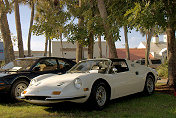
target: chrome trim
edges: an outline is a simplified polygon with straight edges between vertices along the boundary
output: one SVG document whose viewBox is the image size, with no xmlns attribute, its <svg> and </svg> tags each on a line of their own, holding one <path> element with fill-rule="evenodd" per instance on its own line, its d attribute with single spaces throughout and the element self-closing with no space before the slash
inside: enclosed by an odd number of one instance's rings
<svg viewBox="0 0 176 118">
<path fill-rule="evenodd" d="M 78 97 L 74 97 L 62 98 L 46 98 L 45 100 L 49 101 L 62 100 L 72 100 L 84 98 L 87 96 L 80 96 Z"/>
</svg>

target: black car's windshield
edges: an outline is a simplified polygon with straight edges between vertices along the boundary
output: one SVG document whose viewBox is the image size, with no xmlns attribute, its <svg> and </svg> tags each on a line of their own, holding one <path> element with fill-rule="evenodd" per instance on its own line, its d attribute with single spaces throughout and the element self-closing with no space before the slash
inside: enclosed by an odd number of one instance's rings
<svg viewBox="0 0 176 118">
<path fill-rule="evenodd" d="M 7 64 L 1 68 L 1 71 L 6 71 L 4 70 L 9 71 L 18 71 L 25 70 L 29 70 L 31 66 L 35 63 L 36 59 L 17 59 Z"/>
<path fill-rule="evenodd" d="M 89 72 L 91 70 L 103 70 L 105 74 L 105 71 L 106 73 L 108 66 L 109 68 L 109 61 L 107 60 L 85 60 L 87 61 L 83 61 L 77 64 L 71 69 L 69 69 L 71 70 L 67 72 L 70 73 L 76 73 L 79 72 L 77 73 L 81 72 L 79 73 Z"/>
</svg>

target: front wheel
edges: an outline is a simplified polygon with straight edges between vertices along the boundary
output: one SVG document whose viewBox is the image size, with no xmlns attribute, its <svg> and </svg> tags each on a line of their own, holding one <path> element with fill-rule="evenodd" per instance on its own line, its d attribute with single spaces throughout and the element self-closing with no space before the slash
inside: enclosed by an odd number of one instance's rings
<svg viewBox="0 0 176 118">
<path fill-rule="evenodd" d="M 152 75 L 148 75 L 146 79 L 145 85 L 143 93 L 146 95 L 150 95 L 154 93 L 155 86 L 154 77 Z"/>
<path fill-rule="evenodd" d="M 29 83 L 28 81 L 22 80 L 18 80 L 12 85 L 11 92 L 11 96 L 12 100 L 16 102 L 19 101 L 18 98 L 18 97 L 22 95 L 20 94 L 28 87 Z"/>
<path fill-rule="evenodd" d="M 99 83 L 95 83 L 93 86 L 90 96 L 88 102 L 89 100 L 89 105 L 94 108 L 98 110 L 102 110 L 107 103 L 107 102 L 109 99 L 108 93 L 105 83 L 101 82 L 97 82 Z"/>
</svg>

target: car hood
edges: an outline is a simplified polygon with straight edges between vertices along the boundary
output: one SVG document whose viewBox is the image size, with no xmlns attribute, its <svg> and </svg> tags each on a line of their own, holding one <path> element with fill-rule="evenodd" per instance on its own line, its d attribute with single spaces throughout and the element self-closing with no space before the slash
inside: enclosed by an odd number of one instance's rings
<svg viewBox="0 0 176 118">
<path fill-rule="evenodd" d="M 34 89 L 38 89 L 41 88 L 39 89 L 48 88 L 52 88 L 57 86 L 58 87 L 62 86 L 62 87 L 66 86 L 72 82 L 73 80 L 82 76 L 86 75 L 86 73 L 69 73 L 61 75 L 53 74 L 46 74 L 35 78 L 33 79 L 37 81 L 27 88 L 33 89 L 36 88 Z"/>
<path fill-rule="evenodd" d="M 40 81 L 41 83 L 45 83 L 50 84 L 62 82 L 68 82 L 72 81 L 76 78 L 78 78 L 82 76 L 86 75 L 86 73 L 66 73 L 68 74 L 58 75 L 53 75 L 46 78 Z M 47 76 L 49 75 L 44 75 Z"/>
<path fill-rule="evenodd" d="M 3 77 L 9 75 L 8 73 L 0 73 L 0 77 Z"/>
<path fill-rule="evenodd" d="M 37 91 L 47 91 L 52 90 L 57 88 L 57 90 L 61 90 L 68 85 L 73 82 L 73 80 L 82 76 L 86 75 L 86 73 L 68 73 L 66 74 L 61 75 L 51 74 L 53 75 L 49 74 L 46 74 L 42 76 L 42 79 L 37 77 L 33 79 L 37 80 L 36 81 L 35 83 L 29 86 L 29 87 L 25 90 L 30 91 L 29 94 L 33 94 Z M 37 81 L 38 80 L 40 81 Z"/>
</svg>

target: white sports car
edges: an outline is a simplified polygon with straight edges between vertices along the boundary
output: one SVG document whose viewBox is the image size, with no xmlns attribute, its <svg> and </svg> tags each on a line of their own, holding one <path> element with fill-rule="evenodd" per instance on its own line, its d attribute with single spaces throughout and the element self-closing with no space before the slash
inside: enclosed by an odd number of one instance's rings
<svg viewBox="0 0 176 118">
<path fill-rule="evenodd" d="M 21 93 L 21 98 L 31 103 L 41 104 L 50 103 L 54 103 L 68 101 L 79 103 L 90 102 L 94 107 L 98 109 L 102 109 L 106 104 L 109 100 L 136 93 L 139 92 L 143 92 L 148 95 L 152 94 L 154 92 L 155 84 L 158 78 L 157 72 L 149 67 L 146 67 L 130 61 L 126 61 L 125 59 L 91 59 L 89 60 L 81 61 L 65 74 L 61 75 L 57 74 L 47 74 L 39 76 L 31 80 L 29 87 Z"/>
</svg>

